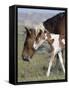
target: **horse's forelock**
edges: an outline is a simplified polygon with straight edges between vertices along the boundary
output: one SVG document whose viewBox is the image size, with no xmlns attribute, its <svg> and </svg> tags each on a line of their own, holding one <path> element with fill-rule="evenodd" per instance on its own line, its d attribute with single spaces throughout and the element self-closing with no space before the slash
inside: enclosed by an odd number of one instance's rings
<svg viewBox="0 0 69 90">
<path fill-rule="evenodd" d="M 36 35 L 36 37 L 41 30 L 42 30 L 43 33 L 45 30 L 46 30 L 43 25 L 43 23 L 41 23 L 35 26 Z"/>
</svg>

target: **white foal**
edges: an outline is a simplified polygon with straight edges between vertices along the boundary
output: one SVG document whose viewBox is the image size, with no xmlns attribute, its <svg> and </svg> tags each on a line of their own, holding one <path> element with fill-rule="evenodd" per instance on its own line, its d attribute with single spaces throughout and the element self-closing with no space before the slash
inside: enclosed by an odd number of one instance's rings
<svg viewBox="0 0 69 90">
<path fill-rule="evenodd" d="M 52 65 L 52 63 L 54 60 L 55 55 L 58 54 L 61 65 L 64 73 L 65 73 L 65 68 L 63 62 L 62 54 L 61 50 L 65 47 L 65 40 L 62 34 L 61 36 L 58 34 L 54 34 L 50 33 L 47 31 L 43 32 L 41 31 L 37 36 L 37 37 L 33 45 L 33 47 L 36 51 L 45 41 L 49 41 L 48 42 L 50 45 L 52 49 L 51 60 L 50 58 L 49 66 L 47 72 L 47 76 L 51 75 L 50 74 L 50 72 Z"/>
</svg>

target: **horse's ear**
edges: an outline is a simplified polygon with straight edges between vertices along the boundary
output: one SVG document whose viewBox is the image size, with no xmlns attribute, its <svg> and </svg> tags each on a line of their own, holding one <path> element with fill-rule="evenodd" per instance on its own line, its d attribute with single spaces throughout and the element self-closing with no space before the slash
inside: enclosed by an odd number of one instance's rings
<svg viewBox="0 0 69 90">
<path fill-rule="evenodd" d="M 27 34 L 29 34 L 30 36 L 31 32 L 29 29 L 30 28 L 25 27 Z"/>
<path fill-rule="evenodd" d="M 26 30 L 28 33 L 28 28 L 26 27 L 24 27 Z"/>
</svg>

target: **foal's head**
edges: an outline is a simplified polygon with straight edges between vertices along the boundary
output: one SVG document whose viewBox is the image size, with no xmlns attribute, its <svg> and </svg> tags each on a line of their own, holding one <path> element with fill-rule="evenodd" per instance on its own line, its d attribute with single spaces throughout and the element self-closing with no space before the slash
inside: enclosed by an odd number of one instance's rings
<svg viewBox="0 0 69 90">
<path fill-rule="evenodd" d="M 37 36 L 34 42 L 33 47 L 36 51 L 45 41 L 45 31 L 44 33 L 41 29 Z"/>
<path fill-rule="evenodd" d="M 49 44 L 52 44 L 54 40 L 50 38 L 52 37 L 51 36 L 50 33 L 46 30 L 43 32 L 41 29 L 37 36 L 34 42 L 33 47 L 36 51 L 45 41 L 48 41 Z"/>
</svg>

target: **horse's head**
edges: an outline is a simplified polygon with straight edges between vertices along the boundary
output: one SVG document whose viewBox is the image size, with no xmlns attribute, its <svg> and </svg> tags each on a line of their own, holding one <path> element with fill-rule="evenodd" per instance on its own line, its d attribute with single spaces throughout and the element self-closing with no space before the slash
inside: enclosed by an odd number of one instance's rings
<svg viewBox="0 0 69 90">
<path fill-rule="evenodd" d="M 23 60 L 28 61 L 31 59 L 35 51 L 33 47 L 33 44 L 35 40 L 36 36 L 35 30 L 33 28 L 29 28 L 25 27 L 26 31 L 26 38 L 24 44 L 23 53 L 22 51 L 22 56 Z"/>
</svg>

